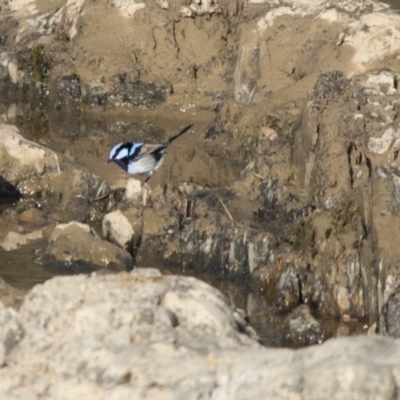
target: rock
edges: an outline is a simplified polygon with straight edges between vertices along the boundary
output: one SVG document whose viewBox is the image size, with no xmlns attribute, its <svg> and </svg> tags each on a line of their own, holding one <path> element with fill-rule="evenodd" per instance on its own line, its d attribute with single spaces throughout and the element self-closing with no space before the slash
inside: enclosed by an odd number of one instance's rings
<svg viewBox="0 0 400 400">
<path fill-rule="evenodd" d="M 89 226 L 86 226 L 83 230 L 79 223 L 72 222 L 62 227 L 56 227 L 50 237 L 50 241 L 37 261 L 41 264 L 45 266 L 75 273 L 91 271 L 103 268 L 111 269 L 115 271 L 132 269 L 133 263 L 131 256 L 125 250 L 118 247 L 97 237 L 92 234 Z"/>
<path fill-rule="evenodd" d="M 396 79 L 392 72 L 386 71 L 377 71 L 373 71 L 368 73 L 361 76 L 362 81 L 361 84 L 367 88 L 374 91 L 374 94 L 387 95 L 391 95 L 396 94 Z"/>
<path fill-rule="evenodd" d="M 105 215 L 102 222 L 103 236 L 124 249 L 134 256 L 136 253 L 141 243 L 142 231 L 142 209 L 130 209 L 124 211 L 118 210 Z"/>
<path fill-rule="evenodd" d="M 211 15 L 215 13 L 221 12 L 220 5 L 216 1 L 212 0 L 208 0 L 201 2 L 195 1 L 190 3 L 189 7 L 183 6 L 180 10 L 180 14 L 184 17 L 193 17 L 197 15 L 201 16 L 202 15 L 209 14 Z"/>
<path fill-rule="evenodd" d="M 0 396 L 4 398 L 43 398 L 43 394 L 51 398 L 71 399 L 77 396 L 88 398 L 228 398 L 232 399 L 257 398 L 362 398 L 386 399 L 394 397 L 398 390 L 398 382 L 394 379 L 400 355 L 400 341 L 376 335 L 353 338 L 332 339 L 321 345 L 298 350 L 264 348 L 246 331 L 240 333 L 234 311 L 224 297 L 215 289 L 193 278 L 174 276 L 162 276 L 157 270 L 137 269 L 128 274 L 57 277 L 33 288 L 18 313 L 0 307 L 0 330 L 1 362 L 8 366 L 0 369 Z"/>
<path fill-rule="evenodd" d="M 107 191 L 107 186 L 99 177 L 82 167 L 73 164 L 63 156 L 49 149 L 23 138 L 16 127 L 8 125 L 0 125 L 0 175 L 15 187 L 24 198 L 34 198 L 58 212 L 61 220 L 67 218 L 81 220 L 88 218 L 97 205 L 90 204 L 90 199 L 95 197 L 98 189 L 103 185 Z"/>
<path fill-rule="evenodd" d="M 4 250 L 9 251 L 18 249 L 21 246 L 38 240 L 43 239 L 44 236 L 42 230 L 35 230 L 29 233 L 23 234 L 11 231 L 8 232 L 0 243 L 0 245 Z"/>
<path fill-rule="evenodd" d="M 398 293 L 393 293 L 386 302 L 382 311 L 382 316 L 384 320 L 383 322 L 385 326 L 385 332 L 390 335 L 399 339 L 400 335 L 400 297 Z"/>
<path fill-rule="evenodd" d="M 141 203 L 143 200 L 143 193 L 142 184 L 140 180 L 131 178 L 132 179 L 128 179 L 126 187 L 125 196 L 126 201 L 130 203 L 137 204 Z"/>
<path fill-rule="evenodd" d="M 370 137 L 368 143 L 368 149 L 371 153 L 378 154 L 378 155 L 383 154 L 389 150 L 393 146 L 399 147 L 400 143 L 400 131 L 396 130 L 395 131 L 392 127 L 388 127 L 385 131 L 380 138 Z"/>
<path fill-rule="evenodd" d="M 119 85 L 117 90 L 113 91 L 109 98 L 110 101 L 119 105 L 128 105 L 137 107 L 141 109 L 150 109 L 155 107 L 166 101 L 168 95 L 171 91 L 171 89 L 159 83 L 157 84 L 153 82 L 148 83 L 139 81 L 137 82 L 123 82 Z"/>
<path fill-rule="evenodd" d="M 63 76 L 58 80 L 56 90 L 56 109 L 60 108 L 65 105 L 68 105 L 71 100 L 74 101 L 80 99 L 81 95 L 81 89 L 80 80 L 79 76 L 75 74 L 72 74 L 67 76 Z"/>
<path fill-rule="evenodd" d="M 280 276 L 275 288 L 275 303 L 278 309 L 283 312 L 286 312 L 291 310 L 299 304 L 301 295 L 300 288 L 300 283 L 298 275 L 296 270 L 293 265 L 285 265 Z"/>
<path fill-rule="evenodd" d="M 233 315 L 233 311 L 226 299 L 215 289 L 195 279 L 170 276 L 163 277 L 158 271 L 138 269 L 129 274 L 85 277 L 66 277 L 53 279 L 35 287 L 22 306 L 18 321 L 23 321 L 24 339 L 17 337 L 21 350 L 7 356 L 7 362 L 14 365 L 28 356 L 30 349 L 41 348 L 41 356 L 35 361 L 36 367 L 27 373 L 42 371 L 47 351 L 53 353 L 51 360 L 52 366 L 49 371 L 67 372 L 77 371 L 87 384 L 118 391 L 121 385 L 129 387 L 132 374 L 143 372 L 144 352 L 155 355 L 160 352 L 169 358 L 182 357 L 192 364 L 193 358 L 199 360 L 212 350 L 227 349 L 237 346 L 247 348 L 258 345 L 248 334 L 239 332 L 237 323 L 239 317 Z M 165 367 L 165 362 L 158 363 L 152 356 L 150 374 L 159 374 Z M 58 301 L 47 302 L 46 311 L 44 302 L 52 293 L 57 294 Z M 160 376 L 162 382 L 168 375 L 174 387 L 176 378 L 168 372 L 167 376 Z M 186 381 L 187 371 L 186 366 L 179 375 Z M 36 318 L 43 310 L 44 325 Z M 187 301 L 175 303 L 177 296 L 183 296 Z M 71 345 L 79 352 L 80 356 L 76 357 Z M 202 384 L 192 383 L 202 391 Z M 51 372 L 45 379 L 53 380 Z M 40 332 L 34 333 L 39 322 Z M 66 382 L 63 377 L 56 385 Z M 102 342 L 109 344 L 103 348 Z M 241 320 L 241 326 L 247 325 Z M 0 390 L 7 390 L 5 385 Z"/>
<path fill-rule="evenodd" d="M 71 221 L 71 222 L 63 224 L 57 224 L 52 231 L 49 240 L 51 241 L 55 241 L 62 234 L 63 234 L 65 230 L 71 227 L 76 227 L 80 229 L 89 234 L 91 234 L 96 237 L 98 237 L 97 233 L 87 224 L 82 223 L 75 221 Z"/>
<path fill-rule="evenodd" d="M 375 314 L 374 297 L 370 284 L 374 283 L 358 279 L 359 275 L 372 277 L 370 254 L 360 249 L 371 246 L 372 236 L 360 234 L 362 231 L 370 232 L 372 221 L 365 216 L 372 211 L 370 202 L 372 178 L 371 167 L 371 156 L 365 146 L 366 129 L 365 120 L 354 117 L 360 112 L 364 112 L 364 118 L 371 118 L 364 109 L 368 107 L 360 86 L 349 81 L 343 74 L 332 71 L 320 76 L 305 108 L 302 123 L 302 129 L 296 133 L 294 163 L 299 167 L 300 181 L 304 187 L 308 203 L 314 205 L 308 218 L 299 220 L 293 234 L 294 243 L 301 252 L 303 261 L 297 260 L 297 270 L 301 285 L 303 299 L 309 299 L 314 305 L 316 300 L 328 315 L 350 315 L 357 318 L 370 313 Z M 364 303 L 365 296 L 361 292 L 369 293 L 368 305 Z M 339 123 L 334 119 L 334 115 L 342 115 Z"/>
<path fill-rule="evenodd" d="M 234 97 L 237 102 L 244 104 L 249 104 L 252 102 L 254 94 L 257 88 L 258 73 L 258 68 L 260 60 L 260 47 L 257 38 L 252 34 L 248 34 L 245 36 L 252 36 L 252 38 L 243 38 L 243 42 L 247 44 L 242 44 L 235 72 L 235 88 Z"/>
<path fill-rule="evenodd" d="M 325 333 L 317 319 L 313 316 L 309 307 L 303 304 L 294 309 L 286 318 L 285 322 L 290 340 L 293 345 L 297 347 L 302 347 L 306 345 L 322 343 L 325 339 Z"/>
<path fill-rule="evenodd" d="M 140 10 L 146 6 L 145 3 L 141 2 L 135 3 L 132 4 L 131 2 L 124 0 L 116 0 L 114 4 L 113 5 L 120 13 L 126 17 L 132 17 L 136 11 Z"/>
<path fill-rule="evenodd" d="M 30 229 L 34 228 L 43 227 L 49 222 L 48 219 L 42 211 L 36 208 L 31 208 L 26 210 L 21 213 L 20 214 L 18 218 L 18 223 L 26 229 Z"/>
</svg>

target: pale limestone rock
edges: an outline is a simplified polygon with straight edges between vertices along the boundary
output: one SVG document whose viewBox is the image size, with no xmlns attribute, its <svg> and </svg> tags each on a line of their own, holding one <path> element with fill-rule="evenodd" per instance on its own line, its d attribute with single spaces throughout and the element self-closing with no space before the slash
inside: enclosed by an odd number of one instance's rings
<svg viewBox="0 0 400 400">
<path fill-rule="evenodd" d="M 0 343 L 2 347 L 1 361 L 8 364 L 6 368 L 0 368 L 0 397 L 5 398 L 21 398 L 40 399 L 44 397 L 62 399 L 129 399 L 133 398 L 176 399 L 202 398 L 207 399 L 322 399 L 350 399 L 373 398 L 379 400 L 394 398 L 399 389 L 399 381 L 393 378 L 399 375 L 400 341 L 374 335 L 362 337 L 332 339 L 321 345 L 299 350 L 264 348 L 257 343 L 246 330 L 244 320 L 240 329 L 234 322 L 234 311 L 226 300 L 218 291 L 195 279 L 175 276 L 162 276 L 158 271 L 139 269 L 131 272 L 111 275 L 58 277 L 33 288 L 18 313 L 0 307 Z"/>
<path fill-rule="evenodd" d="M 129 178 L 127 182 L 126 187 L 125 198 L 127 201 L 134 202 L 142 201 L 142 198 L 143 190 L 147 190 L 144 188 L 142 188 L 142 184 L 140 180 L 133 178 Z"/>
<path fill-rule="evenodd" d="M 25 245 L 33 241 L 39 240 L 43 238 L 43 232 L 40 230 L 36 230 L 30 233 L 22 234 L 11 231 L 7 233 L 3 240 L 0 243 L 0 245 L 4 250 L 9 251 L 18 249 L 20 246 Z"/>
<path fill-rule="evenodd" d="M 388 151 L 391 147 L 396 145 L 400 138 L 400 130 L 389 127 L 384 132 L 380 138 L 370 137 L 368 141 L 368 149 L 371 153 L 378 154 L 383 154 Z"/>
<path fill-rule="evenodd" d="M 102 222 L 103 236 L 109 238 L 109 239 L 123 248 L 126 248 L 132 240 L 134 233 L 135 233 L 131 224 L 126 216 L 119 210 L 112 212 L 105 215 Z"/>
</svg>

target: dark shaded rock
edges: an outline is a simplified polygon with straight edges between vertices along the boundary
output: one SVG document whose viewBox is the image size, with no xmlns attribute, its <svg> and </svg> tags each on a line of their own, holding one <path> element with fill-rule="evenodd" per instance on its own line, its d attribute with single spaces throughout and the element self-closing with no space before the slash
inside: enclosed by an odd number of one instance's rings
<svg viewBox="0 0 400 400">
<path fill-rule="evenodd" d="M 93 235 L 89 226 L 74 222 L 57 226 L 51 235 L 49 242 L 37 262 L 46 266 L 74 273 L 94 271 L 102 268 L 106 268 L 114 271 L 129 270 L 133 268 L 132 258 L 127 251 L 115 245 L 101 239 L 97 236 Z"/>
<path fill-rule="evenodd" d="M 9 207 L 15 202 L 19 200 L 21 198 L 21 194 L 19 190 L 13 185 L 1 176 L 0 177 L 0 212 Z"/>
<path fill-rule="evenodd" d="M 288 315 L 285 321 L 287 332 L 287 339 L 296 347 L 302 347 L 302 346 L 320 343 L 326 339 L 325 334 L 320 324 L 312 314 L 309 306 L 303 304 L 299 306 Z"/>
<path fill-rule="evenodd" d="M 64 106 L 68 107 L 68 106 L 72 100 L 76 100 L 80 99 L 81 95 L 81 89 L 80 80 L 79 76 L 75 74 L 70 75 L 61 77 L 58 81 L 56 85 L 56 102 L 55 107 L 58 109 Z"/>
<path fill-rule="evenodd" d="M 142 233 L 140 243 L 140 247 L 137 253 L 137 261 L 142 265 L 150 266 L 156 263 L 165 262 L 165 260 L 172 261 L 176 258 L 176 255 L 179 251 L 179 235 L 181 218 L 178 211 L 171 202 L 166 202 L 161 207 L 151 208 L 145 208 L 143 211 L 143 222 Z"/>
<path fill-rule="evenodd" d="M 259 263 L 257 268 L 253 272 L 253 276 L 262 281 L 262 284 L 259 288 L 270 302 L 275 305 L 277 311 L 285 313 L 290 311 L 297 307 L 302 299 L 301 282 L 295 266 L 292 262 L 284 262 L 282 258 L 279 256 L 273 264 L 265 260 Z M 272 254 L 277 253 L 277 249 L 273 249 Z"/>
<path fill-rule="evenodd" d="M 384 319 L 386 333 L 393 337 L 400 338 L 400 293 L 396 292 L 396 293 L 389 297 L 383 308 L 382 312 L 382 316 Z"/>
<path fill-rule="evenodd" d="M 110 95 L 110 100 L 121 105 L 129 105 L 143 109 L 150 109 L 155 107 L 166 101 L 168 95 L 171 91 L 170 87 L 151 82 L 149 83 L 138 81 L 136 82 L 122 82 Z"/>
<path fill-rule="evenodd" d="M 359 319 L 367 313 L 376 314 L 376 295 L 373 288 L 376 284 L 373 260 L 367 249 L 371 249 L 373 238 L 366 232 L 371 232 L 371 176 L 365 141 L 367 115 L 363 109 L 365 105 L 358 88 L 340 72 L 331 71 L 319 77 L 304 109 L 301 128 L 295 132 L 294 140 L 293 163 L 298 167 L 300 181 L 304 186 L 303 195 L 312 206 L 307 218 L 297 224 L 292 233 L 292 242 L 296 250 L 301 252 L 302 261 L 298 260 L 298 273 L 301 283 L 302 297 L 318 307 L 320 311 L 329 315 L 350 315 Z M 368 298 L 368 304 L 363 303 Z"/>
<path fill-rule="evenodd" d="M 293 264 L 283 266 L 281 274 L 276 284 L 274 298 L 275 296 L 275 304 L 279 310 L 285 312 L 289 311 L 295 307 L 299 304 L 301 295 L 300 286 L 300 282 L 298 274 Z"/>
<path fill-rule="evenodd" d="M 92 87 L 88 88 L 87 93 L 88 91 L 87 101 L 90 106 L 106 106 L 109 94 L 109 93 L 105 91 L 102 87 L 96 86 L 97 87 Z"/>
</svg>

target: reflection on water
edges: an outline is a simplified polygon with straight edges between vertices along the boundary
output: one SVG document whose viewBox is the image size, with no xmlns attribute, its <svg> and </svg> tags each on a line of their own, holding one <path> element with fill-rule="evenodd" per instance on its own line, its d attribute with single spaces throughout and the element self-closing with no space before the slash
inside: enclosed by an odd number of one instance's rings
<svg viewBox="0 0 400 400">
<path fill-rule="evenodd" d="M 22 135 L 28 139 L 36 142 L 64 155 L 94 172 L 105 180 L 111 187 L 120 187 L 125 185 L 127 174 L 113 164 L 106 165 L 110 149 L 116 144 L 129 141 L 154 144 L 162 143 L 174 134 L 185 125 L 193 122 L 194 127 L 168 147 L 163 165 L 152 177 L 150 186 L 167 184 L 192 183 L 206 187 L 217 187 L 231 184 L 237 179 L 244 166 L 232 160 L 215 140 L 204 140 L 209 124 L 216 115 L 210 111 L 202 111 L 191 115 L 182 113 L 177 117 L 166 112 L 139 113 L 132 111 L 121 113 L 109 109 L 105 112 L 71 113 L 63 113 L 52 110 L 33 110 L 16 103 L 4 104 L 0 98 L 0 122 L 17 125 Z"/>
<path fill-rule="evenodd" d="M 258 292 L 251 286 L 249 281 L 240 282 L 227 280 L 210 272 L 184 271 L 180 268 L 166 268 L 162 266 L 155 266 L 166 274 L 175 274 L 193 276 L 204 281 L 220 290 L 236 307 L 245 311 L 248 317 L 250 325 L 255 329 L 262 343 L 270 347 L 297 347 L 286 336 L 285 323 L 286 315 L 282 314 Z M 36 252 L 44 247 L 45 242 L 41 241 L 33 244 L 23 246 L 17 250 L 8 252 L 0 249 L 0 275 L 6 282 L 19 289 L 30 289 L 35 285 L 43 282 L 56 275 L 60 275 L 59 271 L 47 269 L 35 263 Z M 321 326 L 327 333 L 325 339 L 339 335 L 363 334 L 365 332 L 362 322 L 354 321 L 350 323 L 346 323 L 334 320 L 320 320 Z"/>
<path fill-rule="evenodd" d="M 225 280 L 223 276 L 218 276 L 210 272 L 203 272 L 182 270 L 179 268 L 169 268 L 163 273 L 193 276 L 204 281 L 220 290 L 230 301 L 234 306 L 243 310 L 246 312 L 250 325 L 254 328 L 262 344 L 269 347 L 290 347 L 294 348 L 303 347 L 305 343 L 294 343 L 292 339 L 288 335 L 288 331 L 286 321 L 287 315 L 280 312 L 271 301 L 267 301 L 262 294 L 254 289 L 248 280 L 243 282 Z M 366 333 L 366 324 L 362 321 L 357 321 L 345 322 L 334 319 L 319 319 L 318 321 L 324 334 L 324 340 L 338 336 L 358 335 Z"/>
<path fill-rule="evenodd" d="M 46 280 L 54 276 L 54 272 L 47 271 L 41 266 L 35 263 L 35 251 L 45 245 L 45 241 L 29 244 L 21 247 L 17 250 L 13 251 L 5 251 L 0 246 L 0 275 L 6 282 L 19 289 L 31 289 L 35 284 L 42 283 Z"/>
</svg>

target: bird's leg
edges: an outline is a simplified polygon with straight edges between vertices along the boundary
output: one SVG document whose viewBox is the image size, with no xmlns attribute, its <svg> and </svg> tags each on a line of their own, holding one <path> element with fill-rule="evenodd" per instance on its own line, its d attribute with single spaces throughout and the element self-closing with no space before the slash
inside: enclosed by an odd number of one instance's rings
<svg viewBox="0 0 400 400">
<path fill-rule="evenodd" d="M 146 182 L 144 182 L 142 186 L 142 190 L 143 204 L 144 208 L 146 205 L 147 199 L 147 195 L 150 190 Z"/>
<path fill-rule="evenodd" d="M 144 183 L 142 187 L 142 194 L 143 206 L 146 207 L 147 195 L 147 187 L 145 183 Z"/>
<path fill-rule="evenodd" d="M 147 184 L 148 181 L 152 175 L 152 173 L 150 173 L 150 174 L 145 180 L 142 186 L 143 205 L 144 206 L 146 206 L 147 198 L 147 193 L 150 192 L 150 189 Z"/>
</svg>

